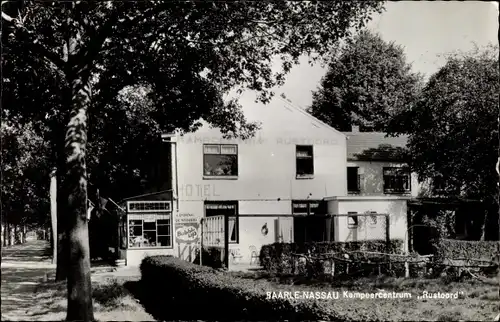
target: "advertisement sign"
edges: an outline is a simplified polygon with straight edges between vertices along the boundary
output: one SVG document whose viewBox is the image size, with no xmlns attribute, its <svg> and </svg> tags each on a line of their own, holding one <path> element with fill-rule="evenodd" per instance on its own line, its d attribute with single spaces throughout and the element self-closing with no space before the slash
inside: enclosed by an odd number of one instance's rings
<svg viewBox="0 0 500 322">
<path fill-rule="evenodd" d="M 185 213 L 181 213 L 176 216 L 175 221 L 175 235 L 177 243 L 197 243 L 199 240 L 199 221 L 193 214 Z"/>
<path fill-rule="evenodd" d="M 176 241 L 179 243 L 197 243 L 199 239 L 199 235 L 198 231 L 199 225 L 197 224 L 182 224 L 176 226 L 175 237 L 176 235 Z"/>
</svg>

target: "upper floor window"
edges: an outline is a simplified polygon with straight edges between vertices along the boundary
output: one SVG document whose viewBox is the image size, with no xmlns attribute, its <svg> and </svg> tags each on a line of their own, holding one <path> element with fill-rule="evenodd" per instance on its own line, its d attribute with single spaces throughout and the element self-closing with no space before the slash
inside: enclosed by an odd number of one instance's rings
<svg viewBox="0 0 500 322">
<path fill-rule="evenodd" d="M 204 176 L 216 176 L 220 177 L 229 176 L 238 176 L 238 149 L 237 145 L 223 144 L 204 144 L 203 147 Z"/>
<path fill-rule="evenodd" d="M 358 193 L 360 190 L 360 178 L 358 172 L 359 167 L 347 167 L 347 188 L 349 193 Z"/>
<path fill-rule="evenodd" d="M 383 168 L 384 188 L 384 193 L 409 193 L 411 190 L 411 180 L 409 168 L 405 167 L 389 167 L 387 168 Z"/>
<path fill-rule="evenodd" d="M 314 175 L 314 166 L 313 149 L 313 145 L 296 145 L 296 177 L 309 177 Z"/>
</svg>

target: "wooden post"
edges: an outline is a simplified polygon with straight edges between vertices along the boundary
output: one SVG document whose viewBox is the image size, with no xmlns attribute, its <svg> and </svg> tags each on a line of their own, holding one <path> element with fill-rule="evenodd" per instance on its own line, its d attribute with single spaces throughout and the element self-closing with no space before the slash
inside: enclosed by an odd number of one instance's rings
<svg viewBox="0 0 500 322">
<path fill-rule="evenodd" d="M 200 262 L 200 266 L 202 266 L 203 247 L 203 228 L 204 222 L 203 218 L 201 218 L 200 223 L 200 232 L 201 230 L 200 239 L 200 246 L 199 250 Z"/>
<path fill-rule="evenodd" d="M 50 192 L 49 190 L 50 197 L 50 201 L 51 223 L 51 227 L 53 243 L 53 247 L 52 264 L 57 263 L 58 236 L 57 225 L 57 184 L 56 169 L 54 168 L 50 175 Z"/>
<path fill-rule="evenodd" d="M 225 255 L 224 262 L 226 266 L 227 269 L 229 269 L 229 241 L 228 222 L 228 214 L 224 215 L 224 243 Z"/>
</svg>

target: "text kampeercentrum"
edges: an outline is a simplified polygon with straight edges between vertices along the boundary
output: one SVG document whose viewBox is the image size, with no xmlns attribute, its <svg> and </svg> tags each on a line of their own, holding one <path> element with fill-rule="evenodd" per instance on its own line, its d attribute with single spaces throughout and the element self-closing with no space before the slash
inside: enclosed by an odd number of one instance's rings
<svg viewBox="0 0 500 322">
<path fill-rule="evenodd" d="M 266 292 L 267 299 L 333 299 L 331 300 L 343 298 L 354 299 L 391 299 L 412 298 L 412 294 L 407 292 L 367 292 L 335 291 L 325 292 L 327 291 L 315 292 L 299 291 L 289 292 L 286 291 L 282 292 Z"/>
</svg>

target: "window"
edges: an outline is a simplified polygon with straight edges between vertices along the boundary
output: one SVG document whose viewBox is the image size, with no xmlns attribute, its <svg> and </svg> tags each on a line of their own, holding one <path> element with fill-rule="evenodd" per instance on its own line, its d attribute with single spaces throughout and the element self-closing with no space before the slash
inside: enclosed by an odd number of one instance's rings
<svg viewBox="0 0 500 322">
<path fill-rule="evenodd" d="M 203 159 L 204 167 L 203 172 L 205 176 L 215 176 L 219 177 L 230 176 L 238 176 L 238 152 L 237 145 L 219 144 L 203 144 L 203 151 L 204 155 Z"/>
<path fill-rule="evenodd" d="M 171 203 L 168 201 L 137 201 L 135 202 L 129 202 L 127 203 L 129 212 L 141 212 L 162 211 L 171 211 Z"/>
<path fill-rule="evenodd" d="M 228 220 L 228 227 L 225 228 L 228 230 L 228 243 L 239 243 L 239 229 L 238 206 L 237 201 L 222 201 L 220 202 L 205 202 L 205 213 L 206 217 L 214 216 L 218 216 L 222 215 L 227 216 Z"/>
<path fill-rule="evenodd" d="M 314 166 L 313 149 L 313 145 L 296 145 L 296 177 L 311 177 L 314 173 Z"/>
<path fill-rule="evenodd" d="M 129 214 L 129 247 L 172 247 L 171 218 L 171 214 Z"/>
<path fill-rule="evenodd" d="M 397 168 L 393 167 L 393 168 L 383 168 L 384 186 L 384 193 L 409 193 L 411 189 L 410 184 L 410 172 L 408 168 L 401 167 Z"/>
<path fill-rule="evenodd" d="M 358 174 L 358 167 L 347 167 L 347 188 L 349 193 L 356 193 L 360 191 L 360 178 Z"/>
<path fill-rule="evenodd" d="M 348 212 L 348 228 L 351 229 L 357 229 L 358 227 L 358 219 L 357 212 Z"/>
</svg>

